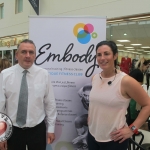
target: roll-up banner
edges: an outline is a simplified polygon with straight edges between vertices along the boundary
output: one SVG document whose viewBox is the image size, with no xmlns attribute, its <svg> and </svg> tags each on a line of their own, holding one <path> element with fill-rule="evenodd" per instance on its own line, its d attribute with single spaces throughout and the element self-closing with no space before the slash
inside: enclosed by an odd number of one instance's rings
<svg viewBox="0 0 150 150">
<path fill-rule="evenodd" d="M 30 3 L 37 15 L 39 15 L 39 0 L 29 0 Z"/>
<path fill-rule="evenodd" d="M 52 145 L 47 145 L 47 150 L 76 150 L 74 149 L 83 150 L 81 149 L 88 150 L 87 142 L 86 140 L 88 128 L 87 123 L 87 112 L 89 104 L 89 93 L 91 89 L 91 76 L 101 71 L 97 64 L 96 59 L 96 53 L 95 48 L 97 43 L 101 41 L 106 39 L 106 17 L 37 17 L 31 16 L 29 19 L 29 38 L 35 42 L 36 48 L 36 57 L 35 64 L 46 69 L 49 73 L 51 77 L 51 82 L 53 86 L 56 101 L 57 109 L 58 116 L 57 117 L 55 129 L 55 140 Z"/>
</svg>

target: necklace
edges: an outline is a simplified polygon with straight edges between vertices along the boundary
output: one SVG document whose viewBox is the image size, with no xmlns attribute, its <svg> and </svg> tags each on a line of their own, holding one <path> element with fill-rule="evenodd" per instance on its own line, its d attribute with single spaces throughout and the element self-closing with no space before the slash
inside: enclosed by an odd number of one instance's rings
<svg viewBox="0 0 150 150">
<path fill-rule="evenodd" d="M 108 83 L 109 87 L 115 79 L 116 77 L 117 72 L 115 68 L 115 75 L 113 80 L 112 81 L 108 81 L 107 85 Z M 100 80 L 101 79 L 102 81 L 102 78 L 99 73 Z"/>
</svg>

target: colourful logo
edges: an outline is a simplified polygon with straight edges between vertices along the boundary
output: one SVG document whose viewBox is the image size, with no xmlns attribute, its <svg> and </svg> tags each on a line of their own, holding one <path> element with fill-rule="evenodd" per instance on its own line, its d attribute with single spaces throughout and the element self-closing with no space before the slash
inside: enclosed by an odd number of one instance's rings
<svg viewBox="0 0 150 150">
<path fill-rule="evenodd" d="M 96 32 L 92 32 L 94 31 L 94 28 L 92 24 L 89 24 L 79 23 L 75 25 L 73 29 L 73 32 L 75 36 L 76 36 L 79 43 L 83 44 L 87 44 L 91 39 L 91 36 L 93 38 L 97 38 L 97 36 L 98 36 Z"/>
</svg>

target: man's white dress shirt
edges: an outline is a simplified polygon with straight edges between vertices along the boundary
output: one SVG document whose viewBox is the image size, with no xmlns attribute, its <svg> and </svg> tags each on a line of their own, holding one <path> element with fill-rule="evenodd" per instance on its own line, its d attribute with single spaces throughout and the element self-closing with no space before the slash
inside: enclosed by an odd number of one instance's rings
<svg viewBox="0 0 150 150">
<path fill-rule="evenodd" d="M 46 70 L 34 65 L 33 65 L 28 69 L 28 72 L 26 76 L 28 85 L 28 100 L 27 117 L 26 124 L 22 127 L 33 127 L 37 125 L 43 121 L 45 118 L 45 120 L 47 124 L 47 132 L 52 133 L 54 133 L 54 130 L 57 112 L 56 111 L 56 105 L 53 90 L 51 83 L 50 76 Z M 2 112 L 6 111 L 6 113 L 11 119 L 13 123 L 13 125 L 18 127 L 18 125 L 16 122 L 16 115 L 17 113 L 19 96 L 21 81 L 23 74 L 24 69 L 18 64 L 2 71 L 0 77 L 1 75 L 0 84 L 0 112 Z"/>
</svg>

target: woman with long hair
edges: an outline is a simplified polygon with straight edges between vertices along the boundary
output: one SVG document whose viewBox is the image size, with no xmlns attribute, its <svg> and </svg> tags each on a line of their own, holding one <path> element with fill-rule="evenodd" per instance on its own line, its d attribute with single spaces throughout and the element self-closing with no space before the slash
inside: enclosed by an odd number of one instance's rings
<svg viewBox="0 0 150 150">
<path fill-rule="evenodd" d="M 128 140 L 133 134 L 137 134 L 140 127 L 144 124 L 150 113 L 150 99 L 148 95 L 137 81 L 128 75 L 121 71 L 116 69 L 116 62 L 118 55 L 118 49 L 116 45 L 113 41 L 102 41 L 96 45 L 96 56 L 98 64 L 102 71 L 92 77 L 92 88 L 89 97 L 89 103 L 88 124 L 89 128 L 88 139 L 88 144 L 89 150 L 111 150 L 109 149 L 118 150 L 127 150 L 128 144 Z M 138 103 L 142 106 L 142 110 L 140 112 L 138 116 L 133 123 L 128 126 L 126 122 L 126 111 L 129 105 L 131 98 L 135 99 L 137 103 Z"/>
</svg>

